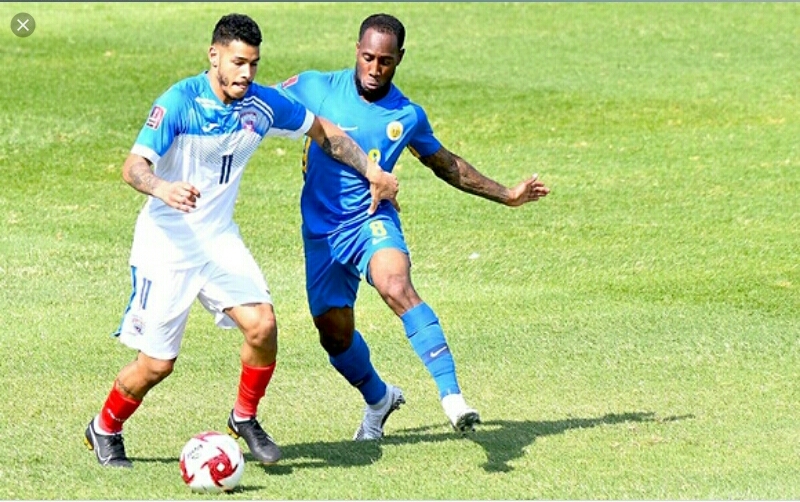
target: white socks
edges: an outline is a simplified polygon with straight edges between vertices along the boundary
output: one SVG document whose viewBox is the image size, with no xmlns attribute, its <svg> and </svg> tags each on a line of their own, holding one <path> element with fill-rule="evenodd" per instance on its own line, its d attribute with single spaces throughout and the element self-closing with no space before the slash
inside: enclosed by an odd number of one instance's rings
<svg viewBox="0 0 800 502">
<path fill-rule="evenodd" d="M 251 418 L 249 417 L 242 417 L 236 414 L 234 410 L 233 414 L 233 418 L 234 422 L 244 422 L 249 420 Z"/>
<path fill-rule="evenodd" d="M 99 435 L 109 436 L 114 434 L 111 433 L 106 431 L 101 427 L 98 414 L 96 415 L 93 421 L 93 428 L 95 433 Z"/>
<path fill-rule="evenodd" d="M 447 416 L 453 421 L 454 421 L 469 408 L 464 400 L 463 395 L 459 393 L 460 394 L 450 394 L 441 399 L 441 403 Z"/>
</svg>

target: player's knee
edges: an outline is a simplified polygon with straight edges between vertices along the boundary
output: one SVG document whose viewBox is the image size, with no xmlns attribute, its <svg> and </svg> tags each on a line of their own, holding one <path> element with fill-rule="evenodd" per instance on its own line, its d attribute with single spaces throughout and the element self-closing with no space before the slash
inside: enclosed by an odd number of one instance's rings
<svg viewBox="0 0 800 502">
<path fill-rule="evenodd" d="M 375 286 L 381 296 L 393 311 L 398 312 L 403 312 L 409 309 L 420 301 L 418 296 L 407 276 L 401 275 L 393 275 L 386 278 L 380 285 Z"/>
<path fill-rule="evenodd" d="M 335 356 L 343 352 L 349 348 L 352 343 L 354 328 L 354 321 L 352 309 L 332 309 L 325 313 L 314 318 L 314 323 L 318 330 L 320 343 L 329 355 Z"/>
<path fill-rule="evenodd" d="M 274 315 L 267 315 L 265 314 L 253 319 L 245 328 L 244 332 L 246 343 L 257 349 L 269 349 L 274 348 L 277 344 L 277 322 Z"/>
<path fill-rule="evenodd" d="M 352 308 L 331 308 L 324 313 L 314 317 L 314 323 L 317 329 L 322 333 L 351 333 L 354 329 L 354 316 Z"/>
<path fill-rule="evenodd" d="M 175 360 L 161 360 L 149 358 L 140 360 L 141 364 L 139 366 L 141 375 L 149 387 L 152 387 L 166 378 L 173 372 L 174 368 Z"/>
<path fill-rule="evenodd" d="M 321 331 L 319 332 L 320 338 L 319 337 L 320 343 L 324 350 L 331 356 L 336 356 L 344 352 L 352 345 L 353 335 L 353 330 L 348 333 L 344 332 L 324 333 Z"/>
</svg>

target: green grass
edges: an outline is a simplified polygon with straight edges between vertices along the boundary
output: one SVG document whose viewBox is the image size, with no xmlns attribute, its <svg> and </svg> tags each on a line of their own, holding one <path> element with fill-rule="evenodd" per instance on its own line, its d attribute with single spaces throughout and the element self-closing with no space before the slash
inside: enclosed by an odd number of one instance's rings
<svg viewBox="0 0 800 502">
<path fill-rule="evenodd" d="M 794 499 L 799 498 L 800 382 L 800 197 L 800 5 L 788 3 L 344 4 L 0 4 L 0 19 L 25 11 L 36 18 L 36 33 L 23 40 L 0 28 L 0 170 L 4 179 L 0 206 L 0 499 Z M 218 330 L 201 307 L 194 310 L 175 373 L 153 391 L 125 429 L 134 471 L 102 470 L 80 442 L 85 424 L 103 402 L 118 369 L 134 355 L 111 338 L 129 293 L 127 262 L 134 221 L 144 199 L 121 181 L 120 167 L 154 99 L 174 81 L 203 70 L 211 30 L 218 17 L 234 9 L 258 19 L 265 35 L 259 81 L 272 84 L 306 68 L 329 70 L 352 66 L 358 25 L 367 14 L 385 10 L 400 16 L 408 28 L 407 54 L 395 82 L 427 110 L 439 138 L 489 176 L 510 185 L 537 171 L 552 189 L 552 195 L 532 206 L 510 210 L 450 189 L 408 155 L 399 164 L 404 227 L 412 254 L 415 286 L 442 318 L 467 398 L 481 410 L 485 423 L 476 434 L 460 439 L 446 425 L 432 382 L 405 341 L 400 323 L 367 285 L 358 300 L 358 321 L 382 376 L 403 388 L 410 403 L 388 421 L 386 440 L 376 445 L 349 441 L 362 413 L 359 396 L 329 367 L 306 310 L 298 209 L 300 143 L 269 139 L 253 159 L 244 180 L 236 217 L 273 290 L 281 330 L 278 372 L 260 409 L 265 425 L 282 445 L 286 459 L 271 469 L 248 462 L 240 491 L 220 497 L 189 493 L 178 475 L 177 455 L 190 434 L 222 426 L 236 394 L 240 334 Z"/>
</svg>

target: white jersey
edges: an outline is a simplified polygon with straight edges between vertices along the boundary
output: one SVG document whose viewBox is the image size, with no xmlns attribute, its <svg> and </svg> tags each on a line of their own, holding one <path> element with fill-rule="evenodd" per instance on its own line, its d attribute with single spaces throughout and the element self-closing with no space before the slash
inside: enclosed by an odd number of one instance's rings
<svg viewBox="0 0 800 502">
<path fill-rule="evenodd" d="M 223 103 L 213 94 L 207 72 L 179 81 L 157 99 L 131 151 L 153 162 L 155 174 L 168 182 L 185 181 L 196 187 L 201 195 L 190 214 L 170 207 L 158 198 L 150 196 L 137 218 L 130 261 L 131 265 L 158 262 L 174 269 L 193 267 L 207 262 L 216 237 L 227 232 L 239 233 L 233 218 L 234 208 L 244 168 L 260 142 L 267 136 L 302 137 L 311 127 L 315 116 L 302 106 L 286 98 L 273 88 L 251 83 L 244 98 L 229 105 Z"/>
</svg>

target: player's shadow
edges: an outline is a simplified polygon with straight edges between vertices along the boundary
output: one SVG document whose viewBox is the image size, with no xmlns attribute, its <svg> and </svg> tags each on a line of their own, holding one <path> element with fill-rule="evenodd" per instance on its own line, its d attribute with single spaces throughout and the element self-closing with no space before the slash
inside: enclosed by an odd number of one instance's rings
<svg viewBox="0 0 800 502">
<path fill-rule="evenodd" d="M 487 460 L 482 467 L 488 472 L 506 472 L 514 469 L 508 463 L 525 455 L 525 450 L 540 437 L 555 435 L 574 429 L 586 429 L 600 426 L 647 422 L 663 423 L 694 418 L 690 415 L 657 418 L 653 412 L 631 412 L 619 414 L 609 414 L 596 418 L 574 418 L 552 421 L 533 421 L 489 420 L 480 425 L 475 432 L 466 434 L 462 437 L 478 444 L 485 450 Z M 396 431 L 379 441 L 355 442 L 351 440 L 335 442 L 315 442 L 282 445 L 283 459 L 279 465 L 263 467 L 269 474 L 289 474 L 295 468 L 334 467 L 346 467 L 370 465 L 382 457 L 382 446 L 449 441 L 460 438 L 452 432 L 432 432 L 443 428 L 440 424 Z"/>
<path fill-rule="evenodd" d="M 171 464 L 176 464 L 180 461 L 178 457 L 144 457 L 130 456 L 128 459 L 135 463 L 148 463 Z"/>
</svg>

